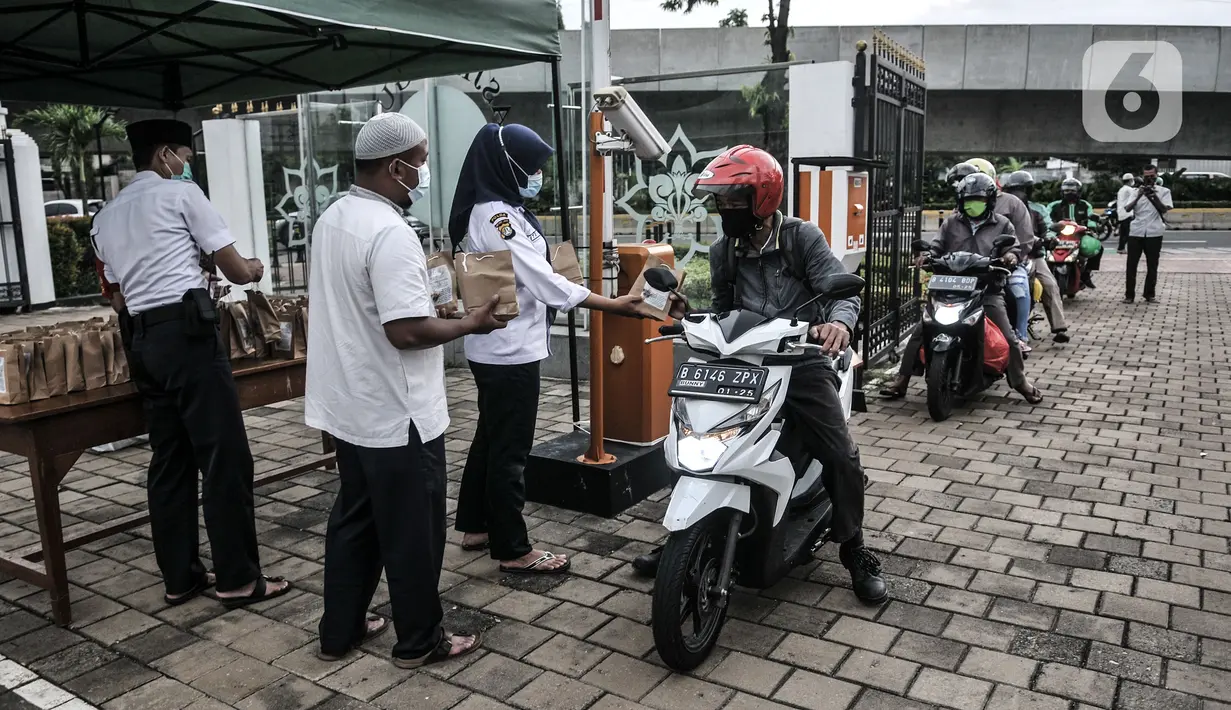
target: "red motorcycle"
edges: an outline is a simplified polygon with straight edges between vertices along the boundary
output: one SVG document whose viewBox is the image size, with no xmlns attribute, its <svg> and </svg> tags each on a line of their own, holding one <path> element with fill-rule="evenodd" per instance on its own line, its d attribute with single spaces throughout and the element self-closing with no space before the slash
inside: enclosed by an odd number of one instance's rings
<svg viewBox="0 0 1231 710">
<path fill-rule="evenodd" d="M 1045 241 L 1045 260 L 1052 272 L 1063 296 L 1070 299 L 1085 288 L 1081 276 L 1087 259 L 1082 254 L 1081 245 L 1082 239 L 1088 231 L 1087 227 L 1065 219 L 1052 227 L 1058 230 L 1058 235 Z"/>
</svg>

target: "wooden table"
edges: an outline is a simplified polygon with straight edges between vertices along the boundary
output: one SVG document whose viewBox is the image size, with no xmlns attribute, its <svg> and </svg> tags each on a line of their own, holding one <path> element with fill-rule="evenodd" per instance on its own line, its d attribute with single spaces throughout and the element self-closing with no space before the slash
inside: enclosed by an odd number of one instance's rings
<svg viewBox="0 0 1231 710">
<path fill-rule="evenodd" d="M 124 384 L 20 405 L 0 406 L 0 451 L 22 455 L 28 459 L 41 543 L 18 551 L 0 552 L 0 570 L 50 591 L 54 620 L 62 626 L 71 622 L 71 613 L 65 552 L 146 523 L 150 516 L 145 512 L 131 514 L 64 539 L 58 496 L 59 484 L 86 449 L 148 433 L 141 401 L 134 385 Z M 306 360 L 236 362 L 234 373 L 242 409 L 251 409 L 303 396 L 304 392 Z M 323 437 L 324 454 L 305 463 L 261 474 L 254 479 L 257 486 L 281 480 L 318 468 L 332 468 L 334 459 L 332 442 L 327 435 Z"/>
</svg>

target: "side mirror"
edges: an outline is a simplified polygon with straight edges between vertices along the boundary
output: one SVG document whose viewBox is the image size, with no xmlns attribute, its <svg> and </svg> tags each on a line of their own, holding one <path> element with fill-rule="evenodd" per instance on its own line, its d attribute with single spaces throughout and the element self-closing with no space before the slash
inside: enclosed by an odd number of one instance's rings
<svg viewBox="0 0 1231 710">
<path fill-rule="evenodd" d="M 650 269 L 645 272 L 645 277 L 646 283 L 655 289 L 661 292 L 668 292 L 673 291 L 678 288 L 679 284 L 674 274 L 668 268 L 659 266 Z"/>
<path fill-rule="evenodd" d="M 998 252 L 1002 252 L 1012 247 L 1016 244 L 1017 240 L 1014 236 L 1006 235 L 1001 235 L 994 240 L 993 245 L 994 249 Z"/>
<path fill-rule="evenodd" d="M 845 299 L 859 296 L 863 291 L 865 283 L 864 279 L 854 274 L 848 273 L 830 274 L 823 278 L 820 284 L 821 293 L 828 299 Z"/>
</svg>

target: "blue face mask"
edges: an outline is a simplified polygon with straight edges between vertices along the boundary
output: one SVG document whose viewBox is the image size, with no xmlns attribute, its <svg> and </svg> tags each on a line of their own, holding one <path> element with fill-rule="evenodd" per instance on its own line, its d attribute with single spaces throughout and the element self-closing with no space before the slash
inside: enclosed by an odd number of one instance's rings
<svg viewBox="0 0 1231 710">
<path fill-rule="evenodd" d="M 191 164 L 186 162 L 176 154 L 172 153 L 173 156 L 179 161 L 182 166 L 182 171 L 179 175 L 173 174 L 170 177 L 171 180 L 192 181 L 193 179 Z M 169 173 L 171 170 L 170 165 L 164 161 L 168 168 Z"/>
<path fill-rule="evenodd" d="M 527 187 L 519 187 L 519 193 L 523 198 L 530 199 L 536 197 L 541 190 L 543 183 L 543 176 L 541 171 L 533 175 L 527 177 Z"/>
</svg>

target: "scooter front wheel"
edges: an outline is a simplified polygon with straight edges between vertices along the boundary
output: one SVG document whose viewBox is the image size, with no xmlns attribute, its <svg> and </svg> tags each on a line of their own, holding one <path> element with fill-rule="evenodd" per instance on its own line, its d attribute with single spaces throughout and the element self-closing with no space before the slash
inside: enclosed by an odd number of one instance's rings
<svg viewBox="0 0 1231 710">
<path fill-rule="evenodd" d="M 666 665 L 679 672 L 689 672 L 705 661 L 717 643 L 727 612 L 727 601 L 718 586 L 731 512 L 711 515 L 694 526 L 671 534 L 662 552 L 654 587 L 652 603 L 652 628 L 657 650 Z"/>
<path fill-rule="evenodd" d="M 927 401 L 929 413 L 934 421 L 941 422 L 949 418 L 953 412 L 955 395 L 948 353 L 936 353 L 928 360 L 926 377 L 927 389 Z"/>
</svg>

